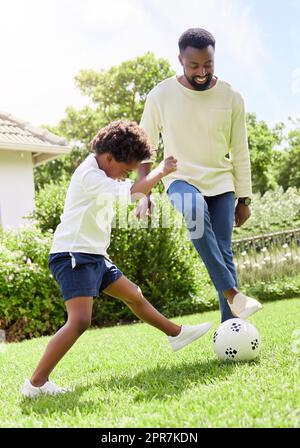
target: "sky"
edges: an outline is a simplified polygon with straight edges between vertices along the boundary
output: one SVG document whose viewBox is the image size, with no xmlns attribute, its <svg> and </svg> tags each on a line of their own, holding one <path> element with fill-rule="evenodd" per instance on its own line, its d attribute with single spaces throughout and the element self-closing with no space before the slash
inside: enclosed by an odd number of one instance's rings
<svg viewBox="0 0 300 448">
<path fill-rule="evenodd" d="M 1 50 L 0 73 L 0 109 L 38 126 L 42 124 L 55 125 L 64 117 L 66 106 L 72 106 L 79 109 L 89 101 L 86 97 L 81 96 L 74 83 L 74 77 L 82 69 L 102 70 L 151 51 L 158 57 L 163 57 L 169 60 L 173 69 L 181 75 L 182 69 L 178 61 L 178 38 L 187 28 L 200 27 L 208 29 L 216 38 L 215 74 L 229 83 L 243 95 L 247 112 L 255 112 L 258 120 L 265 120 L 271 127 L 280 122 L 287 122 L 289 117 L 300 117 L 300 0 L 190 0 L 186 2 L 169 0 L 0 0 L 0 34 Z"/>
</svg>

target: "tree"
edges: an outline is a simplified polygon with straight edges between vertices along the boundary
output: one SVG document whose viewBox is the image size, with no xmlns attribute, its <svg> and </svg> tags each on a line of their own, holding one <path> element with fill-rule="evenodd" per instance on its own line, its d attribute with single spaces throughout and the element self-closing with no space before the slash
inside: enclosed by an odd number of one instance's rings
<svg viewBox="0 0 300 448">
<path fill-rule="evenodd" d="M 55 181 L 59 179 L 65 174 L 69 176 L 89 152 L 90 142 L 99 129 L 114 120 L 121 119 L 133 120 L 139 123 L 143 110 L 147 94 L 159 82 L 175 74 L 167 60 L 162 58 L 156 58 L 153 53 L 149 52 L 132 60 L 123 61 L 120 65 L 114 66 L 107 70 L 98 72 L 93 70 L 82 70 L 75 78 L 75 83 L 82 94 L 88 97 L 91 103 L 79 111 L 70 106 L 66 110 L 66 115 L 59 123 L 57 127 L 47 128 L 57 134 L 66 137 L 76 148 L 68 155 L 39 167 L 35 171 L 35 182 L 38 190 L 51 180 Z"/>
<path fill-rule="evenodd" d="M 300 119 L 293 122 L 297 127 L 293 130 L 289 132 L 287 137 L 288 147 L 283 151 L 282 151 L 276 162 L 276 177 L 279 185 L 280 185 L 286 190 L 290 187 L 295 187 L 300 188 L 300 123 Z"/>
<path fill-rule="evenodd" d="M 277 184 L 273 167 L 274 162 L 277 156 L 274 148 L 282 142 L 282 133 L 284 126 L 282 123 L 276 125 L 273 129 L 269 129 L 268 125 L 263 121 L 257 121 L 255 113 L 247 113 L 247 119 L 248 139 L 250 155 L 253 187 L 253 191 L 263 194 L 268 190 L 275 188 Z"/>
</svg>

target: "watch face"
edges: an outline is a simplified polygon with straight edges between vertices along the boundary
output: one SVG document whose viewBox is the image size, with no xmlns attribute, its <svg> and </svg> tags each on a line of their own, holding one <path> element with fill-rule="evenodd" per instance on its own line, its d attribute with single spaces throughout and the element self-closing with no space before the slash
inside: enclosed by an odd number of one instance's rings
<svg viewBox="0 0 300 448">
<path fill-rule="evenodd" d="M 247 197 L 245 198 L 241 198 L 240 197 L 239 202 L 247 206 L 251 204 L 251 198 Z"/>
</svg>

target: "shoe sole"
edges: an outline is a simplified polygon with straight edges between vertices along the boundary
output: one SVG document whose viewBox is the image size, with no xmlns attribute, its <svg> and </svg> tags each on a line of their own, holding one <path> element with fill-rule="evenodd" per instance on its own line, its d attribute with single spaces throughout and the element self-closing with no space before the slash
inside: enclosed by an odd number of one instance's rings
<svg viewBox="0 0 300 448">
<path fill-rule="evenodd" d="M 262 309 L 262 306 L 254 306 L 256 307 L 252 307 L 247 310 L 246 310 L 240 314 L 239 318 L 243 319 L 247 319 L 249 317 Z"/>
<path fill-rule="evenodd" d="M 41 391 L 39 391 L 33 394 L 27 394 L 22 391 L 21 392 L 22 397 L 27 398 L 34 398 L 42 396 L 55 396 L 62 395 L 69 392 L 72 392 L 72 389 L 69 389 L 65 390 L 53 393 Z"/>
</svg>

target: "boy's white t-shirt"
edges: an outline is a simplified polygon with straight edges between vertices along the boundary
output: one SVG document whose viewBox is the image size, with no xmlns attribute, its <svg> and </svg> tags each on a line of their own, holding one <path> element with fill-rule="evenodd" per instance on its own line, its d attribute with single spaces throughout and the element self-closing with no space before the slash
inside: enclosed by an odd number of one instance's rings
<svg viewBox="0 0 300 448">
<path fill-rule="evenodd" d="M 71 252 L 79 252 L 104 255 L 107 256 L 107 248 L 109 248 L 112 223 L 115 213 L 114 204 L 117 199 L 126 204 L 131 203 L 131 195 L 130 190 L 132 185 L 129 180 L 123 181 L 114 180 L 106 175 L 104 171 L 100 169 L 94 154 L 90 154 L 77 168 L 73 174 L 71 180 L 66 196 L 63 213 L 60 218 L 61 222 L 57 227 L 54 234 L 54 238 L 50 253 Z"/>
<path fill-rule="evenodd" d="M 191 90 L 182 85 L 175 76 L 161 82 L 149 92 L 140 124 L 148 136 L 154 148 L 157 148 L 161 133 L 164 146 L 164 158 L 173 155 L 177 160 L 177 171 L 173 172 L 162 179 L 166 190 L 173 181 L 177 179 L 183 180 L 195 186 L 206 196 L 212 196 L 231 191 L 235 191 L 237 197 L 248 197 L 252 195 L 251 174 L 244 106 L 244 102 L 240 94 L 227 83 L 219 79 L 213 88 L 202 91 Z M 152 157 L 142 163 L 155 161 L 155 150 Z M 225 157 L 228 153 L 230 158 Z"/>
</svg>

